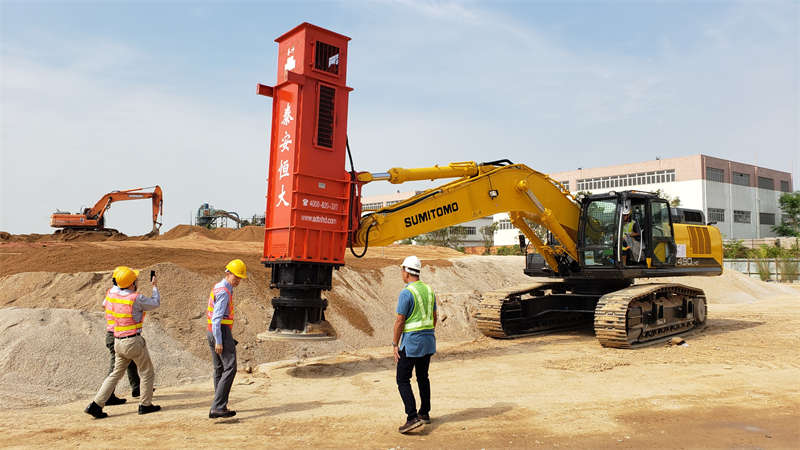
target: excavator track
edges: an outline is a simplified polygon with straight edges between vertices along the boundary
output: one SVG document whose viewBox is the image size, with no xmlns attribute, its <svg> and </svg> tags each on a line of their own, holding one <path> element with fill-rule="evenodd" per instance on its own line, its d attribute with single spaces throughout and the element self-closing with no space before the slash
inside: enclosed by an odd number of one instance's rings
<svg viewBox="0 0 800 450">
<path fill-rule="evenodd" d="M 545 282 L 484 293 L 476 317 L 477 328 L 486 336 L 503 339 L 520 337 L 594 324 L 595 334 L 600 344 L 606 347 L 621 348 L 632 348 L 653 344 L 694 329 L 705 322 L 707 308 L 703 291 L 683 285 L 658 283 L 637 285 L 624 288 L 603 295 L 574 293 L 564 282 Z"/>
<path fill-rule="evenodd" d="M 646 345 L 650 345 L 689 331 L 705 323 L 707 310 L 704 291 L 679 284 L 654 283 L 633 286 L 609 293 L 601 297 L 597 304 L 594 319 L 595 333 L 598 340 L 603 347 L 624 348 L 633 348 Z"/>
<path fill-rule="evenodd" d="M 545 282 L 484 293 L 476 317 L 477 328 L 485 335 L 494 338 L 512 338 L 545 333 L 550 331 L 566 329 L 591 324 L 591 317 L 596 300 L 582 296 L 568 295 L 562 282 Z"/>
</svg>

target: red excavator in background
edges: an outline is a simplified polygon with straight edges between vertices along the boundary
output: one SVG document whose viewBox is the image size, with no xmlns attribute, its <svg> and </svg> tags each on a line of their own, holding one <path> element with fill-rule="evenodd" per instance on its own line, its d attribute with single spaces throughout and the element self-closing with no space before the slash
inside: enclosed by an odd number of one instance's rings
<svg viewBox="0 0 800 450">
<path fill-rule="evenodd" d="M 80 213 L 75 214 L 57 211 L 51 215 L 50 226 L 56 228 L 60 228 L 59 232 L 74 231 L 105 231 L 104 222 L 105 214 L 113 202 L 152 198 L 152 212 L 153 228 L 149 235 L 157 235 L 162 224 L 160 220 L 163 213 L 163 196 L 160 186 L 114 191 L 106 194 L 91 208 L 86 208 Z M 144 191 L 153 188 L 152 192 Z"/>
</svg>

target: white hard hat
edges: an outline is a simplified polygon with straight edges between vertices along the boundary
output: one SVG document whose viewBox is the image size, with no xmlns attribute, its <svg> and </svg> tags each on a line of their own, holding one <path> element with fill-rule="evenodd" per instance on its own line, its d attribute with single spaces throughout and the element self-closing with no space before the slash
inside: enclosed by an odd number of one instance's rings
<svg viewBox="0 0 800 450">
<path fill-rule="evenodd" d="M 631 213 L 631 208 L 629 206 L 625 206 L 623 209 L 623 215 L 626 215 Z"/>
<path fill-rule="evenodd" d="M 409 273 L 413 275 L 419 275 L 421 270 L 421 262 L 418 257 L 412 255 L 405 258 L 401 266 Z"/>
</svg>

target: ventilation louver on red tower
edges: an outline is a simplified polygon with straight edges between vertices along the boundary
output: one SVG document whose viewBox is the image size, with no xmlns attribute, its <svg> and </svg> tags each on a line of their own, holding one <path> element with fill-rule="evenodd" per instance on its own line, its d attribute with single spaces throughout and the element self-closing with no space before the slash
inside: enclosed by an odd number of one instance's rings
<svg viewBox="0 0 800 450">
<path fill-rule="evenodd" d="M 315 42 L 315 57 L 314 59 L 315 69 L 338 75 L 339 71 L 339 48 L 319 41 Z"/>
<path fill-rule="evenodd" d="M 317 135 L 317 145 L 328 148 L 333 148 L 334 111 L 335 89 L 324 85 L 320 85 L 319 102 L 318 106 Z"/>
</svg>

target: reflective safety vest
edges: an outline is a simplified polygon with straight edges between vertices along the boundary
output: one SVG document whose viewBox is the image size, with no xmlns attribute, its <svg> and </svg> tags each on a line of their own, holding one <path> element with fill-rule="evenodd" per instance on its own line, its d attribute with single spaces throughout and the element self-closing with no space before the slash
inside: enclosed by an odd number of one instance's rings
<svg viewBox="0 0 800 450">
<path fill-rule="evenodd" d="M 632 221 L 623 224 L 623 233 L 629 234 L 633 232 L 633 223 Z"/>
<path fill-rule="evenodd" d="M 411 314 L 406 318 L 404 332 L 410 332 L 423 330 L 434 329 L 434 310 L 435 296 L 431 288 L 426 284 L 420 281 L 417 281 L 409 284 L 406 288 L 412 293 L 414 300 L 414 307 Z"/>
<path fill-rule="evenodd" d="M 107 332 L 114 332 L 115 321 L 109 300 L 109 296 L 111 295 L 111 291 L 115 289 L 112 286 L 107 292 L 103 302 L 103 305 L 105 309 L 105 316 L 107 324 Z"/>
<path fill-rule="evenodd" d="M 132 316 L 134 303 L 139 294 L 135 291 L 124 295 L 122 291 L 113 292 L 109 291 L 106 298 L 107 305 L 111 307 L 106 314 L 108 319 L 110 315 L 114 322 L 113 330 L 114 336 L 118 338 L 139 334 L 143 326 L 144 314 L 139 322 L 135 321 Z"/>
<path fill-rule="evenodd" d="M 228 296 L 228 307 L 226 312 L 220 322 L 221 324 L 232 328 L 234 320 L 233 296 L 231 291 L 225 286 L 223 282 L 216 284 L 210 293 L 208 302 L 207 313 L 207 327 L 208 331 L 212 331 L 212 319 L 215 302 L 215 294 L 223 292 L 227 292 Z"/>
</svg>

